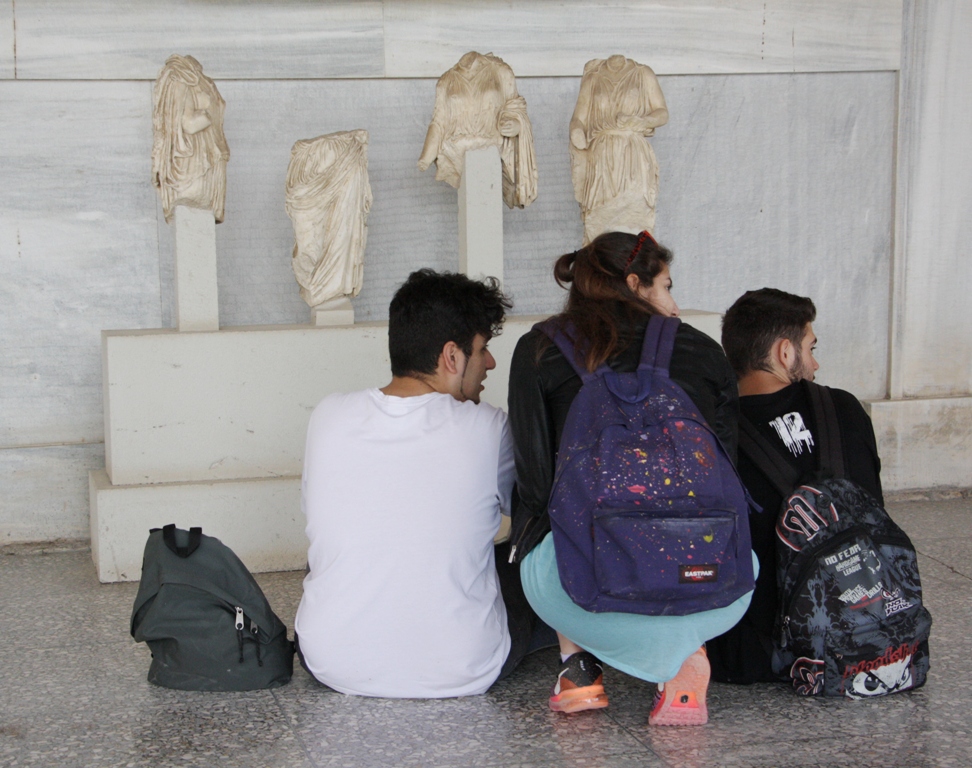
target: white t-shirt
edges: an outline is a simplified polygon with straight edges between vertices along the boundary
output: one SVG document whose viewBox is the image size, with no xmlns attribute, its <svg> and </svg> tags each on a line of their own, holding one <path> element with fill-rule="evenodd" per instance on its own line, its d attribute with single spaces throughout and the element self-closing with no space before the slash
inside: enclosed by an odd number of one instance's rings
<svg viewBox="0 0 972 768">
<path fill-rule="evenodd" d="M 305 579 L 295 624 L 305 662 L 318 680 L 343 693 L 382 697 L 439 698 L 482 693 L 496 680 L 511 646 L 505 610 L 494 562 L 493 538 L 499 528 L 501 510 L 508 512 L 514 475 L 513 447 L 505 413 L 487 404 L 466 403 L 440 393 L 405 398 L 386 396 L 377 389 L 327 396 L 312 413 L 308 430 L 302 484 L 302 505 L 307 521 L 309 575 Z"/>
</svg>

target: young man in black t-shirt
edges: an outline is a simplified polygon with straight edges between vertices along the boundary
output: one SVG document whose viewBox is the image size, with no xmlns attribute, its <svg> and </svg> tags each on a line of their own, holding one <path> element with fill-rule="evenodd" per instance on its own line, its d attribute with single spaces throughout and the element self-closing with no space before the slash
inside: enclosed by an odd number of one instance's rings
<svg viewBox="0 0 972 768">
<path fill-rule="evenodd" d="M 813 355 L 817 339 L 811 326 L 817 314 L 812 300 L 774 289 L 766 288 L 745 293 L 726 313 L 723 322 L 722 345 L 738 379 L 740 410 L 801 476 L 809 476 L 819 468 L 817 430 L 804 380 L 812 381 L 819 366 Z M 742 451 L 737 465 L 743 481 L 763 513 L 750 513 L 751 543 L 761 566 L 750 608 L 736 627 L 706 644 L 714 681 L 748 683 L 775 680 L 770 664 L 774 623 L 777 607 L 775 523 L 783 497 Z M 839 424 L 847 476 L 873 495 L 883 507 L 879 459 L 871 421 L 858 400 L 850 392 L 831 390 Z"/>
</svg>

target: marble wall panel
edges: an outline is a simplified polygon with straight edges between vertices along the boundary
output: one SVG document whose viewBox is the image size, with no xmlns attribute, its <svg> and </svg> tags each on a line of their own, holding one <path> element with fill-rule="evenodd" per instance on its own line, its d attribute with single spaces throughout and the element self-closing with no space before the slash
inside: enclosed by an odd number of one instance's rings
<svg viewBox="0 0 972 768">
<path fill-rule="evenodd" d="M 885 70 L 899 67 L 901 31 L 901 0 L 817 0 L 814 4 L 797 0 L 686 0 L 572 0 L 555 4 L 540 0 L 493 1 L 338 0 L 325 3 L 291 2 L 202 3 L 189 0 L 139 0 L 123 3 L 106 0 L 19 0 L 16 5 L 17 73 L 20 78 L 59 79 L 153 79 L 170 52 L 193 53 L 214 78 L 290 78 L 437 77 L 469 49 L 491 50 L 506 59 L 520 76 L 578 76 L 587 60 L 614 51 L 651 61 L 659 73 L 672 74 Z"/>
<path fill-rule="evenodd" d="M 13 2 L 0 4 L 0 79 L 13 79 L 16 73 L 15 62 L 14 31 L 14 21 Z"/>
<path fill-rule="evenodd" d="M 824 1 L 811 3 L 794 0 L 716 2 L 712 0 L 637 2 L 629 0 L 584 0 L 554 5 L 543 0 L 424 2 L 385 0 L 386 77 L 424 77 L 440 75 L 468 50 L 492 51 L 510 64 L 519 76 L 558 76 L 581 75 L 586 60 L 618 52 L 648 63 L 661 74 L 738 73 L 889 70 L 899 67 L 902 14 L 901 0 Z"/>
<path fill-rule="evenodd" d="M 3 491 L 0 495 L 0 544 L 51 540 L 61 538 L 89 538 L 88 472 L 104 466 L 104 445 L 96 444 L 26 448 L 0 448 L 0 475 Z"/>
<path fill-rule="evenodd" d="M 850 390 L 863 399 L 886 395 L 896 77 L 892 72 L 777 76 L 666 78 L 662 81 L 672 118 L 653 142 L 662 169 L 656 235 L 676 252 L 673 270 L 677 299 L 682 306 L 722 312 L 745 290 L 769 286 L 812 297 L 818 309 L 820 381 Z"/>
<path fill-rule="evenodd" d="M 34 83 L 0 82 L 0 165 L 4 177 L 0 190 L 0 376 L 0 446 L 100 441 L 103 434 L 100 352 L 100 331 L 105 328 L 154 327 L 161 322 L 154 192 L 150 182 L 151 108 L 149 83 Z"/>
<path fill-rule="evenodd" d="M 383 74 L 382 5 L 378 0 L 330 0 L 326 2 L 274 2 L 270 0 L 250 0 L 240 3 L 196 2 L 192 0 L 18 0 L 16 5 L 18 78 L 48 79 L 155 79 L 166 58 L 172 53 L 191 54 L 200 60 L 210 78 L 270 78 L 379 77 Z"/>
<path fill-rule="evenodd" d="M 972 326 L 968 298 L 972 289 L 972 263 L 968 245 L 972 205 L 972 138 L 969 131 L 972 114 L 972 4 L 961 0 L 944 0 L 938 3 L 909 3 L 910 21 L 902 74 L 899 156 L 897 244 L 893 322 L 895 344 L 892 354 L 891 397 L 934 397 L 972 393 Z"/>
</svg>

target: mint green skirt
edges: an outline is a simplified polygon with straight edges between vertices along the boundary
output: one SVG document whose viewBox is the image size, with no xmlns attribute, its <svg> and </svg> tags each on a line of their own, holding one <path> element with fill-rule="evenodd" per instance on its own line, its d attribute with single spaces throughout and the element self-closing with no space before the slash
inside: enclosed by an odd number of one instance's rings
<svg viewBox="0 0 972 768">
<path fill-rule="evenodd" d="M 684 661 L 707 641 L 731 629 L 745 613 L 753 596 L 750 591 L 726 607 L 683 616 L 650 616 L 627 613 L 595 613 L 587 611 L 575 604 L 563 589 L 559 576 L 552 534 L 548 534 L 544 540 L 523 559 L 520 570 L 523 587 L 528 600 L 540 618 L 553 628 L 607 664 L 630 675 L 651 682 L 665 682 L 675 677 Z M 753 553 L 754 575 L 758 575 L 758 561 Z"/>
</svg>

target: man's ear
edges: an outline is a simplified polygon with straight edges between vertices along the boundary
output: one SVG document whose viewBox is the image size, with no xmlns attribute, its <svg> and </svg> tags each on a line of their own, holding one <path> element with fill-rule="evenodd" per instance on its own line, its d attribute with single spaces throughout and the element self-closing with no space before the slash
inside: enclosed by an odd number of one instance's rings
<svg viewBox="0 0 972 768">
<path fill-rule="evenodd" d="M 784 370 L 789 370 L 795 357 L 795 347 L 790 339 L 786 338 L 781 338 L 774 345 L 775 361 L 781 365 Z"/>
<path fill-rule="evenodd" d="M 461 350 L 455 342 L 449 341 L 443 347 L 439 360 L 439 369 L 445 373 L 452 374 L 458 374 L 461 367 L 461 356 L 464 356 Z"/>
</svg>

